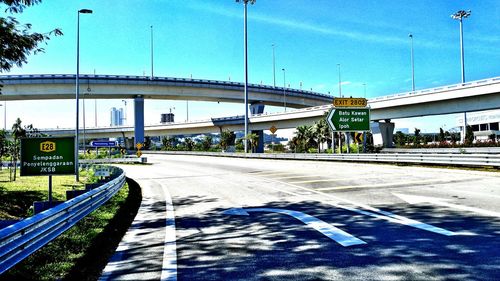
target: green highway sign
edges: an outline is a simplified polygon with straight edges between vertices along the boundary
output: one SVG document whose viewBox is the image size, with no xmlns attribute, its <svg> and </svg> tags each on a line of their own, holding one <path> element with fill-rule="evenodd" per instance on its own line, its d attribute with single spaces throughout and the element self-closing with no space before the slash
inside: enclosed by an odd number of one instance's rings
<svg viewBox="0 0 500 281">
<path fill-rule="evenodd" d="M 75 141 L 74 137 L 59 137 L 57 138 L 49 137 L 43 138 L 25 138 L 21 139 L 21 165 L 20 176 L 27 176 L 52 175 L 66 175 L 75 174 L 75 156 L 74 152 L 75 146 Z"/>
<path fill-rule="evenodd" d="M 327 117 L 327 122 L 332 130 L 335 131 L 349 132 L 358 131 L 370 131 L 370 108 L 333 108 L 329 113 Z"/>
</svg>

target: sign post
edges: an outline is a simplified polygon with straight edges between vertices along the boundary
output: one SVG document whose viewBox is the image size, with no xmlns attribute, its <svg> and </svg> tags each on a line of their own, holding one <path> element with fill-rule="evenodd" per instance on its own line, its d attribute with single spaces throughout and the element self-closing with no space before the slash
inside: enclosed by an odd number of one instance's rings
<svg viewBox="0 0 500 281">
<path fill-rule="evenodd" d="M 333 103 L 334 107 L 329 113 L 326 120 L 333 132 L 339 132 L 339 153 L 342 153 L 341 137 L 341 133 L 345 131 L 347 150 L 349 153 L 349 132 L 365 132 L 370 130 L 370 109 L 366 107 L 368 101 L 364 98 L 334 98 Z M 354 136 L 357 143 L 361 142 L 357 134 Z"/>
<path fill-rule="evenodd" d="M 270 130 L 271 134 L 271 139 L 272 149 L 273 154 L 274 152 L 274 137 L 276 136 L 275 133 L 276 133 L 278 129 L 273 125 L 272 125 L 269 130 Z"/>
<path fill-rule="evenodd" d="M 96 148 L 96 155 L 98 155 L 98 152 L 99 148 L 108 148 L 108 156 L 110 159 L 111 155 L 111 148 L 117 147 L 118 145 L 119 144 L 115 141 L 92 141 L 91 144 L 91 146 Z"/>
<path fill-rule="evenodd" d="M 141 157 L 142 155 L 141 149 L 143 148 L 143 144 L 141 143 L 137 143 L 136 145 L 137 151 L 136 153 L 137 157 Z"/>
<path fill-rule="evenodd" d="M 56 138 L 46 137 L 44 138 L 25 138 L 21 139 L 21 163 L 20 176 L 33 176 L 48 175 L 48 196 L 49 206 L 52 206 L 52 175 L 75 175 L 75 156 L 74 152 L 75 146 L 75 137 L 64 137 Z"/>
<path fill-rule="evenodd" d="M 327 119 L 327 123 L 329 124 L 333 131 L 347 132 L 360 131 L 369 131 L 370 127 L 370 112 L 369 108 L 333 108 L 328 115 Z"/>
</svg>

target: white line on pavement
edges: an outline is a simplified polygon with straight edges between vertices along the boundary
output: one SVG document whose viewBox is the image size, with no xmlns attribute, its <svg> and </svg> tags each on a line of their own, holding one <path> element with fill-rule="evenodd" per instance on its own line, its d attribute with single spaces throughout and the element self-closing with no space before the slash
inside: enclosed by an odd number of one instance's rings
<svg viewBox="0 0 500 281">
<path fill-rule="evenodd" d="M 483 215 L 496 217 L 500 217 L 500 213 L 492 211 L 479 208 L 461 205 L 444 202 L 446 199 L 432 197 L 412 195 L 395 193 L 391 193 L 408 203 L 411 204 L 429 203 L 435 205 L 440 206 L 466 211 L 477 213 Z"/>
<path fill-rule="evenodd" d="M 165 233 L 165 237 L 161 278 L 162 281 L 177 281 L 177 259 L 176 234 L 175 215 L 174 208 L 170 194 L 166 186 L 160 184 L 164 194 L 166 206 Z"/>
<path fill-rule="evenodd" d="M 335 190 L 352 189 L 357 188 L 361 188 L 382 187 L 398 186 L 403 185 L 418 184 L 439 183 L 444 183 L 447 181 L 440 179 L 435 179 L 431 180 L 424 180 L 410 181 L 396 182 L 377 184 L 360 185 L 354 186 L 341 186 L 331 187 L 317 188 L 316 190 L 324 191 Z"/>
<path fill-rule="evenodd" d="M 366 244 L 366 242 L 342 230 L 319 219 L 315 217 L 302 212 L 290 210 L 270 208 L 248 208 L 244 209 L 238 208 L 234 208 L 226 211 L 223 213 L 230 215 L 248 215 L 248 212 L 267 212 L 278 213 L 287 215 L 291 216 L 307 225 L 308 226 L 314 229 L 345 247 L 356 245 Z"/>
<path fill-rule="evenodd" d="M 370 211 L 359 210 L 359 209 L 344 206 L 334 203 L 326 201 L 329 204 L 335 207 L 347 210 L 361 214 L 366 215 L 377 218 L 386 220 L 391 222 L 405 225 L 424 230 L 448 236 L 456 235 L 459 234 L 442 228 L 437 227 L 414 220 L 385 211 L 370 206 L 365 204 L 359 203 L 316 190 L 284 182 L 271 179 L 264 178 L 265 180 L 284 184 L 296 187 L 297 188 L 309 191 L 335 200 L 353 205 L 357 207 L 365 209 Z"/>
</svg>

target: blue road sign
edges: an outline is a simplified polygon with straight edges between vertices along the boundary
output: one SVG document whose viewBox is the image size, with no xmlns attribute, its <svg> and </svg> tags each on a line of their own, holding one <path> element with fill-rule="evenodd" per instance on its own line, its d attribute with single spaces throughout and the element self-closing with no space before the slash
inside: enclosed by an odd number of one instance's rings
<svg viewBox="0 0 500 281">
<path fill-rule="evenodd" d="M 117 147 L 117 142 L 115 141 L 92 141 L 91 144 L 92 147 Z"/>
</svg>

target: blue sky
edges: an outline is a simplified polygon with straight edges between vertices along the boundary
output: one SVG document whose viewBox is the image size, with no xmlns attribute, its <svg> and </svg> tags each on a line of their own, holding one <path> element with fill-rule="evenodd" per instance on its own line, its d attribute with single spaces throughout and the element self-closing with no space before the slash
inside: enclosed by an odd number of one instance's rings
<svg viewBox="0 0 500 281">
<path fill-rule="evenodd" d="M 272 1 L 258 0 L 248 9 L 249 67 L 249 81 L 273 85 L 272 44 L 276 44 L 276 84 L 283 85 L 282 67 L 286 69 L 286 84 L 299 89 L 301 81 L 304 88 L 338 96 L 338 71 L 337 64 L 341 64 L 342 90 L 343 95 L 363 96 L 365 83 L 367 98 L 392 94 L 411 90 L 410 41 L 408 34 L 413 33 L 415 60 L 415 81 L 417 90 L 460 82 L 459 22 L 450 18 L 451 14 L 461 9 L 472 10 L 472 15 L 464 21 L 464 39 L 467 81 L 500 76 L 500 2 L 494 0 L 472 1 L 378 1 L 290 0 Z M 20 68 L 14 68 L 9 74 L 75 73 L 76 18 L 78 9 L 91 8 L 95 13 L 80 17 L 81 73 L 140 75 L 150 75 L 150 26 L 154 25 L 154 76 L 185 77 L 239 81 L 243 81 L 243 6 L 232 0 L 174 0 L 74 1 L 52 0 L 27 9 L 19 17 L 19 21 L 32 23 L 35 31 L 45 32 L 57 27 L 63 30 L 64 36 L 49 40 L 45 53 L 29 57 L 29 63 Z M 71 127 L 74 107 L 70 101 L 53 101 L 49 102 L 9 102 L 7 124 L 17 117 L 38 127 Z M 208 117 L 242 114 L 244 107 L 234 104 L 212 104 L 189 102 L 189 119 L 204 119 Z M 186 102 L 156 101 L 146 103 L 146 123 L 159 123 L 160 115 L 173 106 L 177 121 L 186 120 Z M 399 120 L 395 127 L 425 127 L 422 131 L 436 131 L 436 118 L 443 124 L 442 116 L 415 120 Z M 98 125 L 109 124 L 109 108 L 123 106 L 121 100 L 98 101 Z M 94 102 L 87 103 L 87 124 L 94 124 Z M 448 115 L 448 128 L 453 127 L 455 118 Z M 42 118 L 32 113 L 34 107 L 43 114 Z M 129 103 L 128 114 L 132 116 L 132 108 Z M 268 111 L 281 110 L 268 107 Z M 58 114 L 54 114 L 54 103 Z"/>
</svg>

